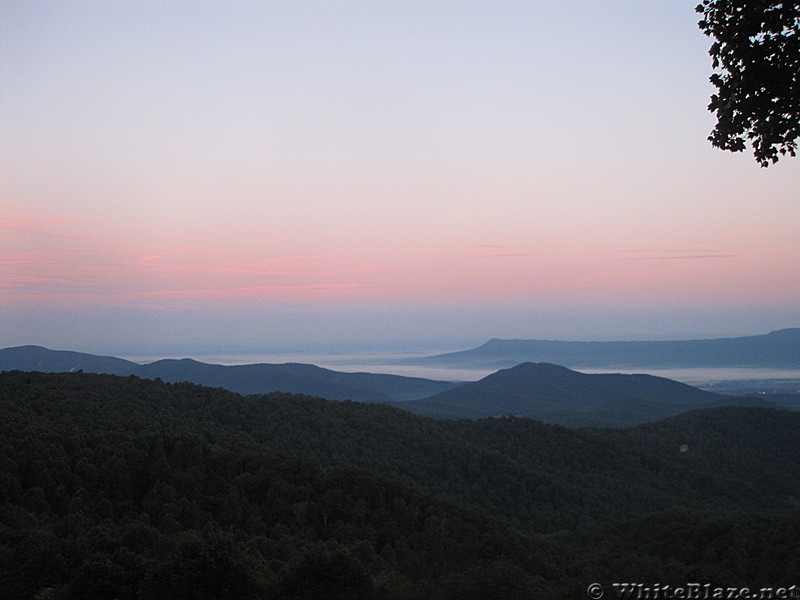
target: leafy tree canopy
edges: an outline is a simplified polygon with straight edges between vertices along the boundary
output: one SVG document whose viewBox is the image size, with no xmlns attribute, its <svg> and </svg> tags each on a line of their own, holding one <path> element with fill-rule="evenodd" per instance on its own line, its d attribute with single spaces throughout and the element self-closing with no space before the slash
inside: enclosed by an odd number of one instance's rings
<svg viewBox="0 0 800 600">
<path fill-rule="evenodd" d="M 736 152 L 743 151 L 749 139 L 756 161 L 765 167 L 787 154 L 795 157 L 800 127 L 800 2 L 778 0 L 704 0 L 695 9 L 703 15 L 698 25 L 704 33 L 715 40 L 709 51 L 715 71 L 709 79 L 719 92 L 712 95 L 708 109 L 716 114 L 717 124 L 708 139 L 715 147 Z"/>
</svg>

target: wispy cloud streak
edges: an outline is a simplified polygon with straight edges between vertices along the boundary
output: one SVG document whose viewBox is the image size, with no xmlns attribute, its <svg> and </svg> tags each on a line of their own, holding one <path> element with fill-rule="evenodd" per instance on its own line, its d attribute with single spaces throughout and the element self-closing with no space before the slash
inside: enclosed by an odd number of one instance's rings
<svg viewBox="0 0 800 600">
<path fill-rule="evenodd" d="M 232 250 L 227 248 L 133 244 L 101 237 L 92 237 L 72 234 L 71 229 L 86 228 L 84 223 L 1 217 L 0 236 L 6 237 L 6 251 L 0 253 L 0 299 L 9 305 L 32 302 L 49 304 L 70 303 L 117 303 L 162 298 L 206 299 L 279 299 L 284 301 L 348 297 L 359 290 L 367 290 L 375 286 L 362 280 L 359 271 L 336 257 L 319 254 L 269 255 L 265 249 Z M 20 238 L 8 238 L 18 232 L 29 234 Z M 41 242 L 41 235 L 50 238 L 45 248 Z"/>
<path fill-rule="evenodd" d="M 737 255 L 727 252 L 712 252 L 701 250 L 678 250 L 674 251 L 666 250 L 655 250 L 651 251 L 645 250 L 623 250 L 618 252 L 626 255 L 624 260 L 696 260 L 733 258 Z"/>
<path fill-rule="evenodd" d="M 72 224 L 70 221 L 64 220 L 37 219 L 21 218 L 4 215 L 0 215 L 0 231 L 23 233 L 34 235 L 65 239 L 76 240 L 82 239 L 82 236 L 66 233 L 61 230 Z"/>
</svg>

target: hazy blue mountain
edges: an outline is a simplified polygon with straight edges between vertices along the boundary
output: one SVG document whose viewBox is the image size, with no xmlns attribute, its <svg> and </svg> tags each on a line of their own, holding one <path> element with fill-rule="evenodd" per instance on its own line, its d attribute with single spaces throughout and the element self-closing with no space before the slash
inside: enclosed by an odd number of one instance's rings
<svg viewBox="0 0 800 600">
<path fill-rule="evenodd" d="M 426 397 L 454 387 L 455 383 L 418 378 L 368 373 L 344 373 L 306 364 L 257 364 L 230 366 L 204 363 L 190 359 L 166 359 L 143 365 L 122 359 L 67 351 L 54 351 L 37 345 L 0 349 L 0 371 L 14 370 L 48 372 L 67 372 L 80 370 L 91 373 L 138 376 L 151 379 L 159 378 L 168 382 L 188 382 L 215 387 L 221 387 L 242 394 L 267 393 L 277 391 L 318 396 L 336 400 L 348 399 L 369 402 L 403 401 Z"/>
<path fill-rule="evenodd" d="M 456 384 L 441 381 L 381 374 L 339 372 L 308 364 L 258 364 L 227 366 L 204 363 L 189 359 L 172 360 L 168 359 L 140 366 L 134 371 L 137 376 L 153 379 L 157 377 L 169 382 L 188 382 L 215 387 L 221 387 L 242 394 L 266 393 L 275 391 L 304 394 L 336 400 L 354 400 L 371 402 L 402 401 L 419 398 L 451 388 Z"/>
<path fill-rule="evenodd" d="M 730 338 L 672 341 L 574 342 L 545 340 L 493 339 L 476 348 L 463 351 L 407 360 L 409 364 L 452 366 L 468 368 L 503 368 L 526 362 L 547 362 L 573 367 L 753 367 L 800 368 L 800 327 L 775 331 L 764 335 Z"/>
<path fill-rule="evenodd" d="M 656 420 L 699 407 L 726 405 L 782 405 L 788 408 L 797 408 L 797 402 L 777 396 L 766 398 L 745 398 L 715 394 L 667 379 L 645 375 L 587 375 L 551 364 L 524 363 L 514 368 L 499 371 L 477 382 L 461 385 L 449 382 L 382 374 L 339 372 L 307 364 L 257 364 L 230 366 L 204 363 L 190 359 L 166 359 L 143 365 L 117 358 L 65 351 L 56 351 L 34 346 L 0 349 L 0 369 L 51 372 L 82 371 L 106 374 L 131 375 L 173 382 L 187 382 L 226 389 L 241 394 L 280 392 L 303 394 L 337 400 L 393 403 L 418 414 L 440 418 L 476 418 L 501 415 L 525 416 L 572 427 L 593 426 L 619 427 Z"/>
<path fill-rule="evenodd" d="M 668 379 L 649 375 L 585 374 L 549 363 L 523 363 L 512 368 L 498 371 L 476 382 L 461 385 L 428 398 L 404 403 L 401 407 L 418 414 L 440 418 L 478 418 L 492 416 L 521 416 L 569 426 L 591 426 L 620 427 L 664 418 L 690 410 L 707 407 L 739 405 L 760 406 L 776 406 L 762 398 L 726 396 L 709 392 Z"/>
<path fill-rule="evenodd" d="M 27 345 L 23 346 L 0 349 L 0 371 L 20 370 L 25 371 L 54 372 L 72 372 L 81 370 L 88 372 L 105 374 L 126 375 L 133 373 L 140 365 L 127 360 L 108 356 L 99 356 L 80 352 L 52 350 L 39 346 Z"/>
</svg>

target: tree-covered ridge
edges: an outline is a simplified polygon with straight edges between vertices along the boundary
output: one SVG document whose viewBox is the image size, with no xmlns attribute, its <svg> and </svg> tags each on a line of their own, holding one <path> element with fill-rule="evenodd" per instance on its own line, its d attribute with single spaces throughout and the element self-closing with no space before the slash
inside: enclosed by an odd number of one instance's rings
<svg viewBox="0 0 800 600">
<path fill-rule="evenodd" d="M 664 506 L 693 506 L 699 496 L 706 507 L 713 501 L 720 506 L 731 506 L 726 494 L 710 495 L 707 489 L 696 489 L 678 477 L 683 472 L 695 472 L 678 450 L 687 438 L 683 433 L 663 432 L 657 445 L 649 438 L 632 443 L 621 436 L 572 430 L 527 419 L 492 419 L 476 421 L 438 421 L 421 418 L 390 407 L 350 402 L 333 402 L 318 398 L 280 394 L 244 397 L 222 390 L 186 384 L 160 384 L 141 379 L 94 375 L 43 375 L 19 373 L 16 380 L 33 382 L 25 386 L 32 398 L 15 410 L 44 411 L 86 419 L 87 425 L 122 420 L 146 427 L 211 427 L 246 436 L 279 451 L 310 456 L 330 465 L 355 465 L 451 496 L 463 503 L 522 524 L 535 532 L 573 526 L 581 520 L 625 513 L 631 506 L 639 509 L 657 500 Z M 798 453 L 798 445 L 792 434 L 800 421 L 800 414 L 766 411 L 777 427 L 788 426 L 786 441 L 773 435 L 770 440 L 781 451 Z M 751 442 L 730 429 L 725 440 L 740 453 L 748 454 Z M 732 474 L 717 471 L 711 463 L 703 473 L 724 490 Z M 761 507 L 785 507 L 770 492 L 757 497 Z M 747 409 L 720 412 L 722 418 L 748 422 Z M 734 476 L 756 477 L 763 473 L 763 465 L 755 460 L 748 471 Z M 618 489 L 613 495 L 581 493 L 584 487 Z M 671 469 L 674 480 L 663 486 L 663 469 Z M 725 454 L 730 449 L 721 442 L 719 450 Z M 575 504 L 565 503 L 565 498 L 575 498 Z M 14 373 L 1 376 L 13 380 Z M 649 493 L 637 491 L 643 485 Z"/>
<path fill-rule="evenodd" d="M 0 558 L 4 597 L 98 598 L 207 598 L 384 597 L 384 589 L 392 588 L 392 597 L 426 596 L 451 587 L 462 588 L 474 577 L 492 577 L 493 572 L 514 573 L 513 585 L 535 585 L 523 565 L 532 564 L 537 572 L 559 574 L 555 565 L 546 565 L 528 539 L 487 517 L 423 490 L 353 466 L 325 466 L 303 451 L 295 456 L 277 452 L 226 426 L 190 416 L 181 424 L 179 411 L 206 406 L 211 413 L 227 411 L 228 392 L 190 386 L 168 386 L 136 379 L 101 376 L 4 374 L 0 402 L 3 414 L 0 489 Z M 141 410 L 124 414 L 139 401 Z"/>
<path fill-rule="evenodd" d="M 416 581 L 453 577 L 486 560 L 489 567 L 495 561 L 527 562 L 533 546 L 522 536 L 493 524 L 487 518 L 415 489 L 351 467 L 322 468 L 315 461 L 276 455 L 258 446 L 202 434 L 116 432 L 74 439 L 66 432 L 50 435 L 3 457 L 8 470 L 3 491 L 2 530 L 5 597 L 26 598 L 49 586 L 68 597 L 188 597 L 185 588 L 202 588 L 202 597 L 280 597 L 282 587 L 312 585 L 302 574 L 304 557 L 317 555 L 352 570 L 345 583 L 367 597 L 378 597 L 376 580 L 391 579 L 395 589 L 417 589 Z"/>
<path fill-rule="evenodd" d="M 699 568 L 750 586 L 757 572 L 797 578 L 796 544 L 800 414 L 766 409 L 725 409 L 703 411 L 628 430 L 572 430 L 523 418 L 436 422 L 388 407 L 281 394 L 244 397 L 222 390 L 114 376 L 12 372 L 0 374 L 0 563 L 3 598 L 321 598 L 485 598 L 488 589 L 509 598 L 583 598 L 589 581 L 614 581 L 621 570 L 682 582 Z M 760 531 L 734 555 L 723 550 L 718 540 L 735 540 L 742 526 Z M 649 538 L 653 531 L 670 541 L 664 546 Z M 743 560 L 751 567 L 736 571 Z"/>
</svg>

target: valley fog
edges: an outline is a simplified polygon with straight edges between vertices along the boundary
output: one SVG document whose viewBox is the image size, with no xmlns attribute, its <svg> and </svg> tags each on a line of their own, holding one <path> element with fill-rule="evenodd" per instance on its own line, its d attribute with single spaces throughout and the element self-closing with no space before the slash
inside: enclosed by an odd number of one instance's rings
<svg viewBox="0 0 800 600">
<path fill-rule="evenodd" d="M 124 358 L 142 364 L 168 358 L 191 358 L 202 362 L 225 365 L 239 365 L 263 363 L 274 364 L 292 363 L 311 364 L 332 370 L 355 373 L 364 372 L 396 375 L 446 381 L 466 382 L 479 380 L 500 369 L 482 369 L 427 366 L 402 364 L 404 360 L 438 354 L 446 350 L 437 349 L 424 352 L 392 353 L 354 353 L 348 354 L 318 353 L 208 354 L 203 353 L 182 355 L 120 355 Z M 632 374 L 647 374 L 671 379 L 695 386 L 712 386 L 718 382 L 758 380 L 797 380 L 800 389 L 800 369 L 730 367 L 718 368 L 704 367 L 700 368 L 616 367 L 599 368 L 564 365 L 576 371 L 589 374 L 615 373 Z"/>
</svg>

